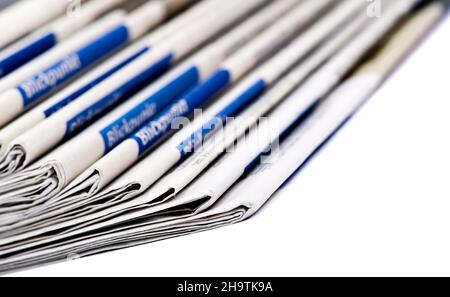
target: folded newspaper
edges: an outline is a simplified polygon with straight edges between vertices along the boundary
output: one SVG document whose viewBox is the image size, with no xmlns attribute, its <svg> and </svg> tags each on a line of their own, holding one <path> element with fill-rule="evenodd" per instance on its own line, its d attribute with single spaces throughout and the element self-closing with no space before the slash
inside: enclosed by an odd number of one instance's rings
<svg viewBox="0 0 450 297">
<path fill-rule="evenodd" d="M 112 174 L 120 168 L 123 172 L 131 163 L 127 165 L 123 156 L 133 156 L 137 144 L 132 138 L 128 143 L 132 145 L 133 150 L 122 150 L 117 154 L 113 154 L 117 149 L 108 154 L 95 165 L 95 170 L 89 171 L 76 180 L 73 187 L 69 187 L 62 195 L 51 200 L 51 205 L 46 204 L 45 209 L 36 214 L 27 213 L 31 216 L 19 221 L 18 223 L 2 227 L 2 233 L 6 236 L 21 232 L 23 225 L 29 231 L 53 221 L 51 228 L 61 228 L 54 224 L 56 219 L 61 220 L 65 217 L 73 219 L 62 222 L 65 226 L 76 223 L 78 217 L 90 213 L 94 216 L 104 215 L 98 210 L 106 209 L 137 195 L 138 193 L 121 193 L 108 189 L 95 193 L 96 187 L 100 189 L 101 184 L 106 184 L 106 178 L 113 178 Z M 185 143 L 185 139 L 190 139 L 191 134 L 196 134 L 195 130 L 216 119 L 215 115 L 228 116 L 234 116 L 230 111 L 246 105 L 246 100 L 242 100 L 243 96 L 252 92 L 254 84 L 264 78 L 266 85 L 282 74 L 301 57 L 316 45 L 325 32 L 327 36 L 335 26 L 334 23 L 346 17 L 338 10 L 323 21 L 297 39 L 267 62 L 253 72 L 227 94 L 209 108 L 203 117 L 198 118 L 190 128 L 175 135 L 164 145 L 151 155 L 142 167 L 150 166 L 154 168 L 153 174 L 159 174 L 152 180 L 155 181 L 175 164 L 173 161 L 164 162 L 165 157 L 160 157 L 173 147 L 178 147 L 179 143 Z M 295 71 L 291 73 L 264 98 L 258 101 L 257 105 L 248 112 L 250 122 L 237 122 L 232 126 L 239 127 L 241 133 L 259 117 L 272 108 L 291 90 L 354 35 L 367 20 L 366 16 L 358 16 L 356 20 L 349 23 L 347 28 L 330 40 Z M 192 169 L 182 165 L 185 170 L 177 171 L 165 178 L 166 182 L 171 179 L 181 182 L 187 183 L 195 177 L 195 172 L 199 173 L 200 167 Z M 148 170 L 135 171 L 133 167 L 126 176 L 134 175 L 148 183 L 140 189 L 141 194 L 153 183 L 150 177 L 146 177 Z M 139 201 L 139 203 L 147 203 L 155 199 L 146 194 L 146 202 Z M 234 138 L 234 128 L 227 128 L 228 133 Z M 100 173 L 101 180 L 97 182 L 95 172 Z M 159 173 L 154 164 L 161 164 Z M 185 159 L 187 152 L 177 160 Z M 335 19 L 339 16 L 336 21 L 329 22 L 330 19 Z M 123 204 L 117 207 L 128 207 Z M 208 164 L 204 161 L 203 168 Z M 113 182 L 112 189 L 116 186 Z M 246 96 L 252 100 L 252 96 Z M 226 115 L 221 111 L 227 111 Z M 92 213 L 95 208 L 96 214 Z M 195 158 L 199 159 L 197 153 Z M 119 179 L 118 184 L 122 184 Z M 122 143 L 118 148 L 122 147 Z"/>
<path fill-rule="evenodd" d="M 192 68 L 194 64 L 203 76 L 208 76 L 208 72 L 220 66 L 222 74 L 224 69 L 234 70 L 232 79 L 236 80 L 276 48 L 284 44 L 304 26 L 315 14 L 311 14 L 311 10 L 318 12 L 332 1 L 327 0 L 308 2 L 309 6 L 301 5 L 287 14 L 285 19 L 272 25 L 257 38 L 235 53 L 221 64 L 213 64 L 215 54 L 217 63 L 222 61 L 233 50 L 270 24 L 275 19 L 299 1 L 285 0 L 275 2 L 265 9 L 240 25 L 222 38 L 205 52 L 199 54 L 199 58 L 177 68 L 175 76 L 170 76 L 169 83 L 165 82 L 163 88 L 173 89 L 173 85 L 182 81 L 185 86 L 181 88 L 169 98 L 170 93 L 162 89 L 160 81 L 156 83 L 158 92 L 154 96 L 150 95 L 156 91 L 153 85 L 150 92 L 146 91 L 125 105 L 95 124 L 82 134 L 63 145 L 40 161 L 38 165 L 7 178 L 1 184 L 0 199 L 17 205 L 17 211 L 0 216 L 0 224 L 7 225 L 27 218 L 40 209 L 52 206 L 52 195 L 56 194 L 65 186 L 104 155 L 112 152 L 117 145 L 150 119 L 158 124 L 159 129 L 171 122 L 171 117 L 180 116 L 197 106 L 189 106 L 202 103 L 214 95 L 218 90 L 211 91 L 211 84 L 200 85 L 206 91 L 195 89 L 187 95 L 184 99 L 163 108 L 189 90 L 194 84 L 187 85 L 186 79 L 192 79 Z M 113 167 L 104 171 L 96 169 L 86 177 L 91 180 L 98 176 L 94 172 L 112 173 L 122 163 L 123 170 L 127 168 L 127 164 L 135 152 L 134 150 L 119 154 L 120 159 L 112 161 Z M 360 1 L 347 0 L 346 10 L 361 6 Z M 74 159 L 74 150 L 85 157 L 81 159 Z M 130 115 L 134 115 L 130 124 L 123 124 Z M 244 59 L 245 64 L 237 63 Z M 213 86 L 219 85 L 214 80 Z M 24 200 L 30 203 L 19 203 Z M 54 183 L 47 183 L 52 179 Z M 190 103 L 186 102 L 189 97 Z"/>
<path fill-rule="evenodd" d="M 128 128 L 136 124 L 136 128 L 144 121 L 154 115 L 172 100 L 179 96 L 200 80 L 203 74 L 200 70 L 208 71 L 208 65 L 195 67 L 195 59 L 192 64 L 178 69 L 168 78 L 158 81 L 133 98 L 91 127 L 86 132 L 47 155 L 31 168 L 4 178 L 0 183 L 1 200 L 5 198 L 8 204 L 14 203 L 13 197 L 18 198 L 18 204 L 27 199 L 30 204 L 41 203 L 40 199 L 47 199 L 57 192 L 79 173 L 120 142 L 121 138 L 128 135 L 116 137 L 111 141 L 107 136 L 118 126 L 123 128 L 123 132 L 131 133 Z M 135 80 L 131 80 L 128 85 L 124 85 L 112 93 L 103 98 L 98 93 L 103 94 L 106 88 L 111 88 L 111 84 L 122 81 L 121 76 L 128 75 L 128 71 L 135 71 L 136 65 L 142 65 L 141 59 L 147 58 L 152 61 L 156 58 L 156 64 L 145 71 L 146 75 L 155 74 L 166 64 L 165 58 L 159 63 L 159 58 L 164 50 L 154 50 L 142 56 L 74 101 L 45 120 L 18 137 L 11 143 L 9 152 L 5 155 L 5 159 L 17 156 L 15 160 L 6 165 L 14 170 L 19 169 L 14 164 L 24 167 L 31 163 L 35 159 L 62 141 L 70 139 L 88 120 L 92 119 L 103 110 L 111 106 L 119 99 L 129 92 L 124 90 L 135 84 Z M 203 21 L 207 24 L 211 23 L 218 16 L 223 15 L 220 22 L 214 22 L 208 30 L 190 42 L 189 47 L 185 42 L 186 36 L 177 34 L 165 43 L 171 46 L 173 40 L 183 45 L 183 52 L 179 53 L 177 59 L 181 58 L 195 48 L 238 20 L 254 7 L 265 1 L 261 0 L 246 1 L 235 14 L 230 12 L 235 9 L 230 5 L 224 10 L 211 15 Z M 209 61 L 214 61 L 214 55 L 218 55 L 217 59 L 240 44 L 248 36 L 240 35 L 220 48 L 220 54 L 213 52 Z M 258 21 L 258 26 L 252 26 L 252 30 L 246 34 L 254 33 L 266 24 L 268 20 Z M 77 160 L 73 155 L 74 150 L 85 157 Z M 201 26 L 196 25 L 191 28 L 193 33 L 202 30 Z M 291 5 L 293 1 L 280 1 Z M 276 10 L 280 16 L 280 9 Z M 100 97 L 99 102 L 94 100 Z M 139 78 L 144 75 L 140 73 Z"/>
<path fill-rule="evenodd" d="M 216 163 L 202 171 L 198 179 L 189 182 L 180 193 L 168 201 L 148 205 L 144 203 L 137 205 L 135 209 L 122 209 L 122 213 L 92 221 L 88 224 L 65 228 L 60 233 L 36 234 L 34 238 L 27 236 L 5 239 L 0 242 L 1 251 L 0 270 L 4 272 L 66 260 L 74 256 L 84 256 L 212 229 L 239 222 L 252 216 L 288 178 L 302 164 L 362 105 L 445 12 L 442 2 L 434 2 L 418 11 L 397 29 L 377 52 L 361 66 L 335 88 L 326 99 L 320 99 L 310 113 L 295 127 L 305 109 L 298 106 L 307 99 L 303 93 L 318 94 L 310 89 L 315 79 L 323 77 L 323 70 L 338 70 L 328 65 L 338 66 L 341 60 L 332 58 L 272 111 L 258 129 L 251 130 L 249 136 L 241 138 L 236 147 L 223 155 Z M 362 32 L 379 33 L 377 40 L 398 21 L 400 15 L 392 13 L 390 25 L 381 26 L 382 19 L 376 21 Z M 356 48 L 356 42 L 350 42 L 339 53 L 360 53 Z M 272 145 L 272 153 L 261 158 L 259 164 L 253 166 L 255 158 L 270 151 L 266 147 Z M 205 141 L 215 147 L 224 138 L 218 136 Z M 359 46 L 358 50 L 367 50 L 375 45 L 376 41 L 371 41 Z M 262 143 L 253 141 L 258 135 L 260 129 L 269 138 L 262 137 Z M 279 146 L 273 146 L 277 139 L 282 139 Z M 355 65 L 359 59 L 355 59 L 349 64 Z M 293 129 L 286 137 L 285 132 Z M 151 188 L 144 196 L 155 188 Z M 222 178 L 217 178 L 218 172 Z M 191 158 L 195 160 L 195 153 Z"/>
<path fill-rule="evenodd" d="M 283 100 L 290 91 L 298 85 L 310 74 L 349 40 L 361 29 L 361 25 L 367 21 L 367 17 L 362 17 L 350 23 L 347 27 L 340 31 L 323 45 L 316 50 L 315 53 L 309 56 L 305 63 L 301 63 L 291 71 L 281 80 L 265 95 L 238 117 L 246 120 L 236 121 L 232 124 L 240 128 L 235 131 L 237 136 L 237 132 L 244 129 L 257 121 L 259 117 L 265 114 Z M 52 201 L 52 206 L 45 209 L 35 216 L 21 221 L 17 223 L 0 228 L 1 232 L 8 236 L 22 232 L 26 229 L 28 231 L 50 225 L 60 221 L 64 218 L 76 218 L 112 205 L 113 204 L 105 203 L 104 195 L 94 195 L 97 189 L 91 186 L 95 184 L 99 190 L 101 184 L 105 184 L 105 182 L 96 182 L 95 178 L 90 178 L 93 174 L 84 174 L 74 182 L 74 186 L 70 187 L 60 195 Z M 228 102 L 228 98 L 236 98 L 234 89 L 229 93 L 223 99 Z M 95 168 L 98 172 L 111 172 L 111 167 L 101 170 L 98 163 Z M 98 204 L 99 201 L 104 201 L 97 207 L 93 207 L 94 204 Z M 235 90 L 241 90 L 240 83 Z M 272 65 L 275 60 L 266 65 Z M 230 131 L 235 130 L 231 128 L 226 129 Z M 211 108 L 217 110 L 213 105 Z M 116 159 L 115 162 L 122 161 Z M 99 176 L 105 176 L 103 173 Z"/>
</svg>

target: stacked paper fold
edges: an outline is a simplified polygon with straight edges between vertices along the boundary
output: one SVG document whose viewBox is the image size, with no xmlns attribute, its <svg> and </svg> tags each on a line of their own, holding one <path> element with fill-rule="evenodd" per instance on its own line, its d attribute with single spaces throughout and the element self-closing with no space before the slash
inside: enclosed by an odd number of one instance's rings
<svg viewBox="0 0 450 297">
<path fill-rule="evenodd" d="M 383 2 L 383 15 L 379 18 L 369 16 L 365 0 L 248 0 L 239 2 L 220 0 L 188 1 L 159 0 L 147 2 L 128 13 L 122 11 L 108 12 L 127 2 L 90 0 L 85 3 L 87 15 L 75 22 L 55 8 L 53 14 L 29 24 L 33 30 L 49 22 L 34 35 L 7 46 L 0 54 L 0 65 L 9 71 L 0 81 L 0 125 L 4 125 L 0 132 L 0 272 L 6 272 L 65 260 L 73 256 L 85 256 L 214 229 L 243 221 L 256 213 L 286 180 L 340 128 L 364 103 L 447 11 L 444 1 L 399 0 Z M 13 51 L 35 46 L 37 37 L 52 33 L 59 37 L 57 41 L 22 64 L 12 63 Z M 62 66 L 66 71 L 54 81 L 51 88 L 28 88 L 48 73 Z M 0 13 L 14 17 L 30 9 L 28 1 L 21 1 Z M 72 71 L 68 59 L 77 55 L 89 61 Z M 16 35 L 25 34 L 28 27 L 24 27 Z M 25 82 L 28 92 L 21 92 Z"/>
</svg>

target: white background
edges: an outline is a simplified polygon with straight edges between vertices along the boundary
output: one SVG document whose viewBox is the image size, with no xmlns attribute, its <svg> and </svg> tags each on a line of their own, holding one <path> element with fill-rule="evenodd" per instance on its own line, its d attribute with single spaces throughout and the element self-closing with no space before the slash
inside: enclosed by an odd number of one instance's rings
<svg viewBox="0 0 450 297">
<path fill-rule="evenodd" d="M 63 263 L 16 274 L 22 276 L 248 276 L 421 275 L 450 274 L 450 57 L 450 19 L 447 19 L 356 116 L 332 140 L 314 159 L 274 196 L 268 205 L 251 220 L 234 226 L 199 234 Z"/>
</svg>

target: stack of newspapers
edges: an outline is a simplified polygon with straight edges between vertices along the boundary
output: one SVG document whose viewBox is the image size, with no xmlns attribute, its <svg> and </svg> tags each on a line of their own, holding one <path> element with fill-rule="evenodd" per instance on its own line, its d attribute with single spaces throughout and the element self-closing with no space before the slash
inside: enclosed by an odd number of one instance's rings
<svg viewBox="0 0 450 297">
<path fill-rule="evenodd" d="M 0 274 L 61 261 L 74 256 L 82 257 L 222 227 L 248 219 L 262 207 L 279 187 L 353 115 L 446 14 L 448 5 L 444 0 L 153 0 L 146 1 L 115 0 L 23 0 L 0 2 Z"/>
</svg>

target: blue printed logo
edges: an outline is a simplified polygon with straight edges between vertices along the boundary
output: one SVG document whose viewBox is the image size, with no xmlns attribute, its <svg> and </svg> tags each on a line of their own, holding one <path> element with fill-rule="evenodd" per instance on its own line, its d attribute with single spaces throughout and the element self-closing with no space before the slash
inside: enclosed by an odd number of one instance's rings
<svg viewBox="0 0 450 297">
<path fill-rule="evenodd" d="M 178 117 L 186 114 L 190 109 L 188 104 L 185 100 L 181 100 L 169 107 L 167 111 L 162 113 L 156 120 L 152 121 L 137 132 L 132 138 L 138 143 L 139 149 L 140 154 L 142 154 L 154 144 L 161 137 L 170 129 L 172 121 Z"/>
<path fill-rule="evenodd" d="M 18 89 L 21 93 L 23 97 L 25 106 L 30 105 L 35 100 L 51 90 L 56 86 L 74 73 L 78 72 L 83 66 L 78 56 L 76 55 L 70 55 L 52 67 L 28 79 L 18 86 Z"/>
</svg>

